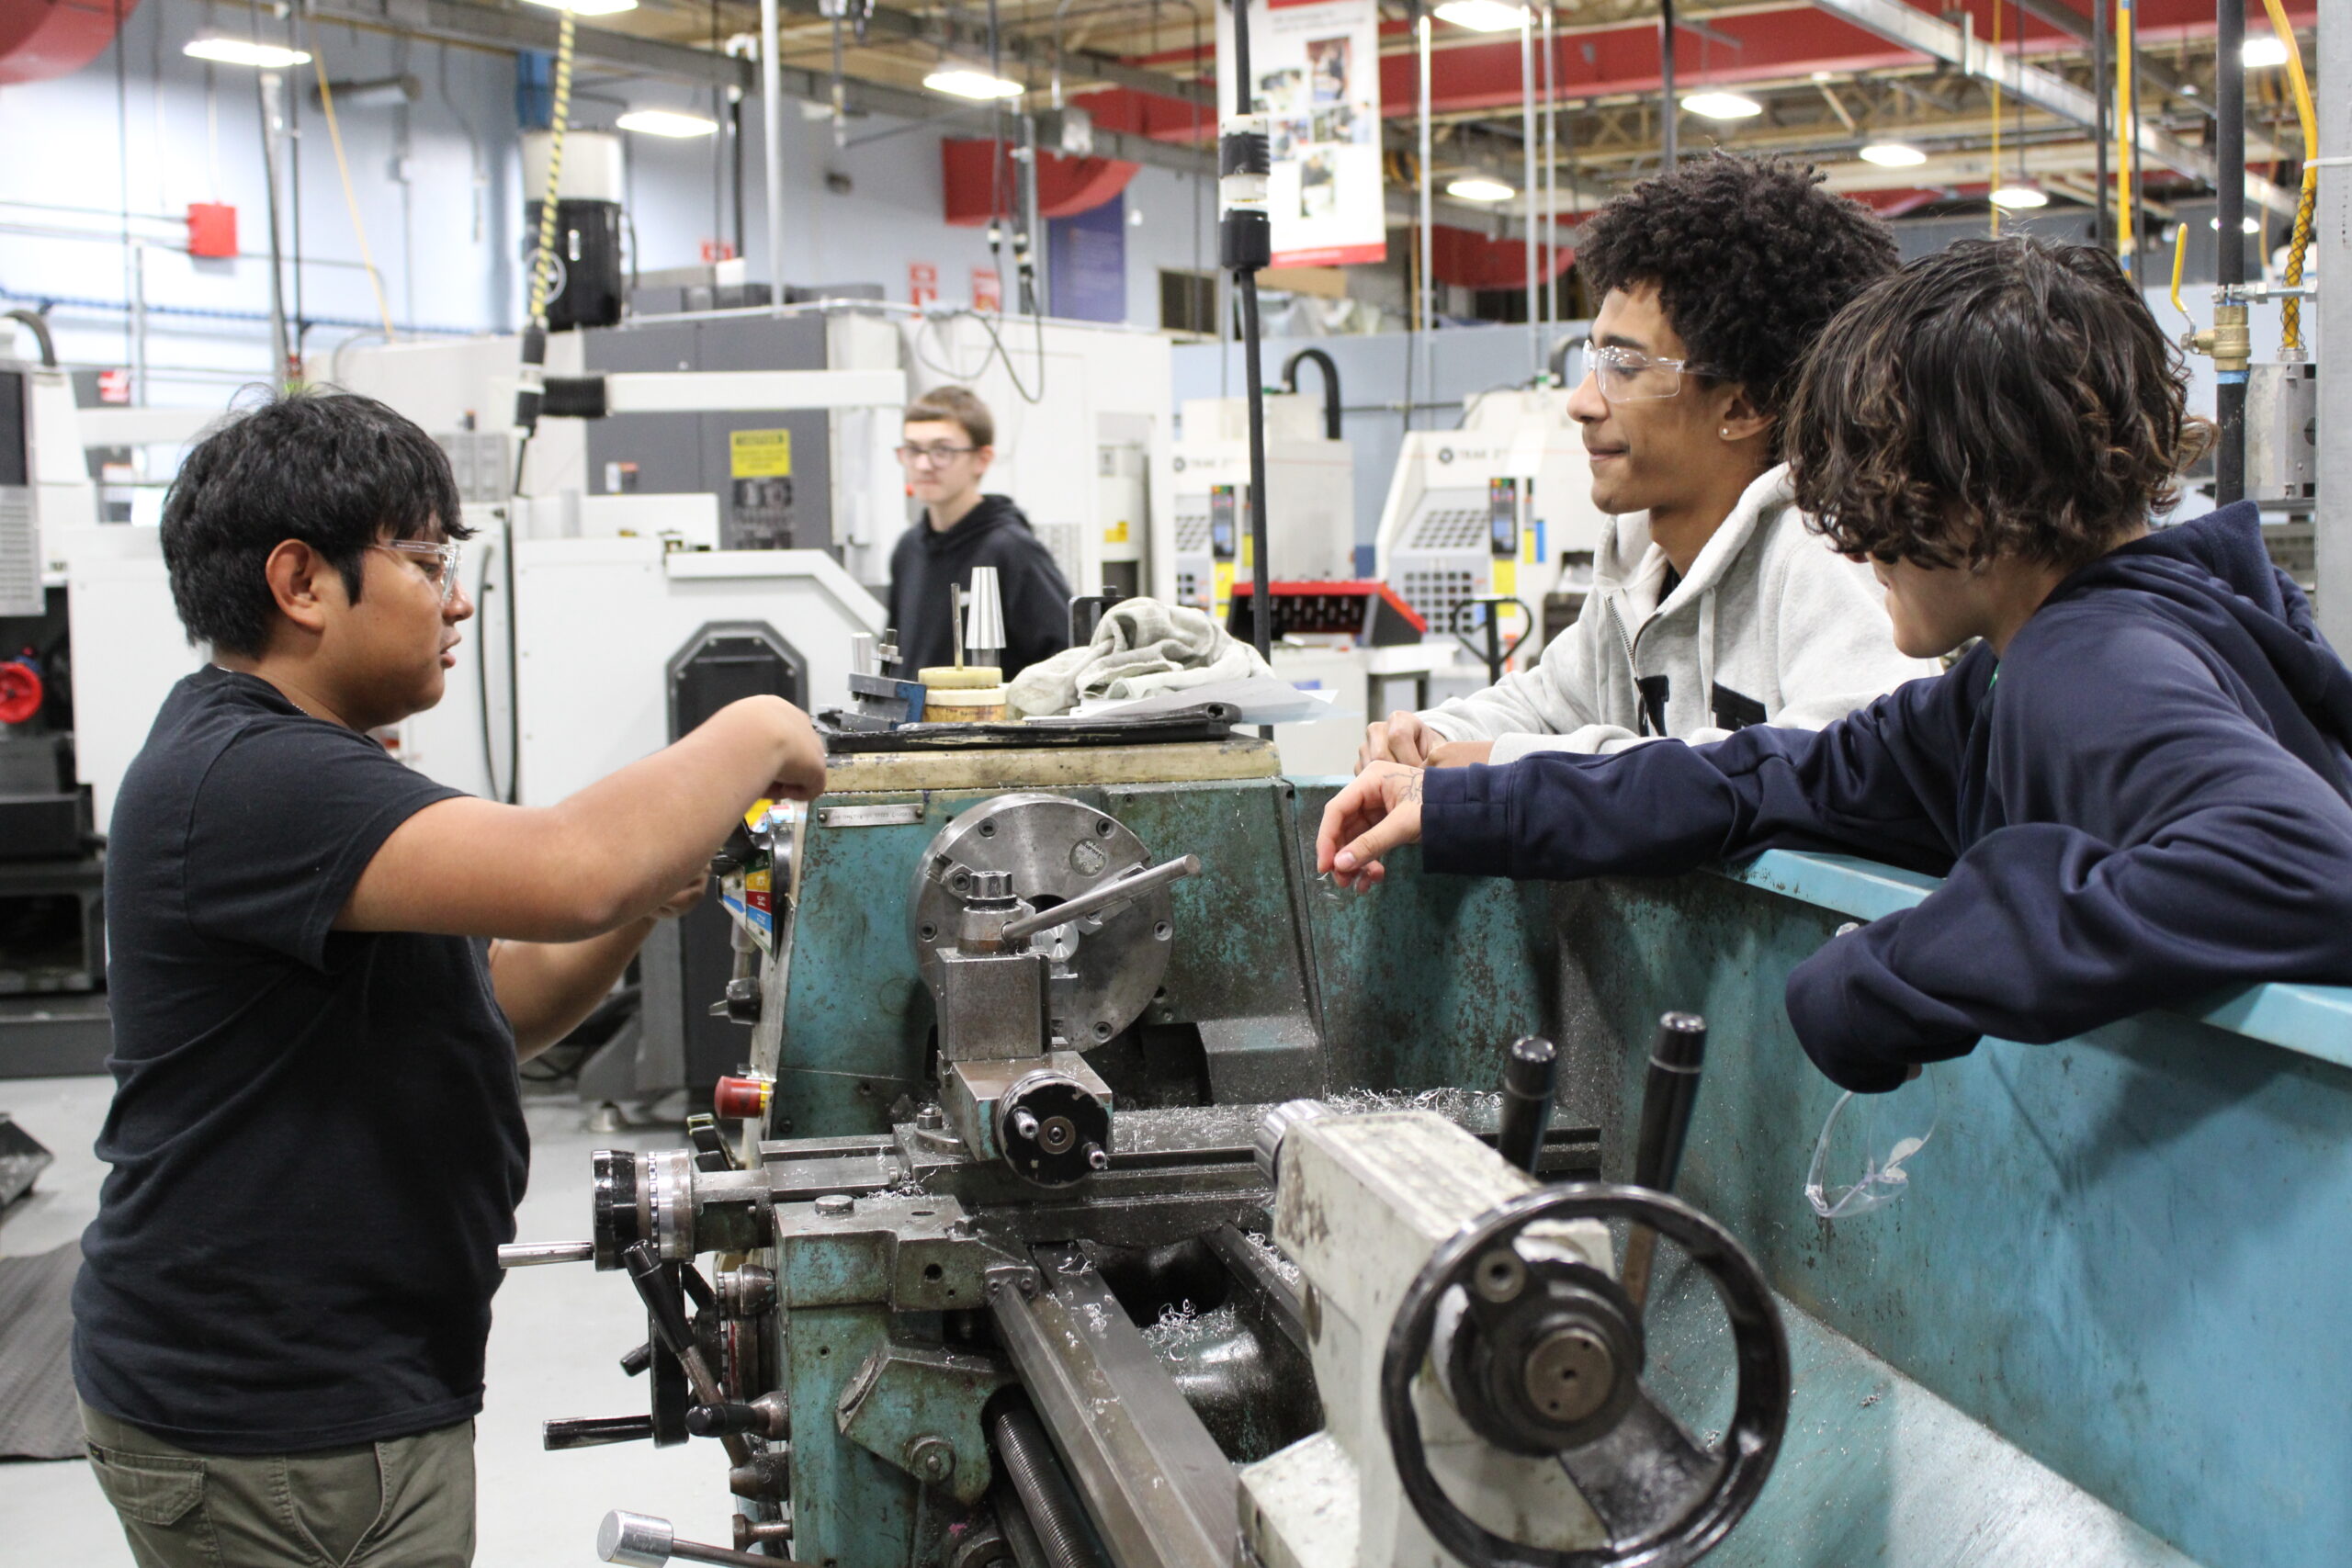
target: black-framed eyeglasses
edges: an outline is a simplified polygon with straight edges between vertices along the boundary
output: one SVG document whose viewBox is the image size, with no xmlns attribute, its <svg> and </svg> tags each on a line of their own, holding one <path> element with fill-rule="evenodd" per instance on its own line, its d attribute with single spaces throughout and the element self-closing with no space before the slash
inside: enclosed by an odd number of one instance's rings
<svg viewBox="0 0 2352 1568">
<path fill-rule="evenodd" d="M 1600 345 L 1588 339 L 1578 346 L 1576 358 L 1577 384 L 1589 376 L 1594 377 L 1604 400 L 1612 403 L 1668 399 L 1678 395 L 1684 374 L 1719 378 L 1721 373 L 1682 358 L 1658 358 L 1622 345 Z"/>
<path fill-rule="evenodd" d="M 903 445 L 896 448 L 896 455 L 903 464 L 910 466 L 943 467 L 957 457 L 968 454 L 978 448 L 971 446 L 957 446 L 942 444 L 924 446 Z"/>
<path fill-rule="evenodd" d="M 427 579 L 437 585 L 445 602 L 455 595 L 459 579 L 458 566 L 461 558 L 461 543 L 456 539 L 437 542 L 402 539 L 378 542 L 370 547 L 398 554 L 415 562 Z"/>
</svg>

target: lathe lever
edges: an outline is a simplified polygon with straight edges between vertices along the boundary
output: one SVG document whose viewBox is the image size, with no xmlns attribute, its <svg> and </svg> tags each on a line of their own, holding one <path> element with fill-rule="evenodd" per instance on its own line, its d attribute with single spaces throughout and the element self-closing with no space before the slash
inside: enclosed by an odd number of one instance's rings
<svg viewBox="0 0 2352 1568">
<path fill-rule="evenodd" d="M 1648 1064 L 1634 1163 L 1634 1184 L 1655 1190 L 1671 1191 L 1694 1111 L 1708 1030 L 1704 1019 L 1690 1013 L 1668 1012 L 1661 1018 Z M 1656 1235 L 1647 1226 L 1636 1224 L 1629 1229 L 1620 1280 L 1637 1311 L 1645 1306 L 1655 1256 Z"/>
<path fill-rule="evenodd" d="M 1007 922 L 1001 932 L 1001 940 L 1008 945 L 1093 914 L 1200 872 L 1203 866 L 1198 855 L 1189 854 L 1154 866 L 1143 868 L 1098 886 L 1062 903 Z"/>
<path fill-rule="evenodd" d="M 543 1423 L 543 1448 L 548 1451 L 561 1451 L 635 1440 L 650 1439 L 655 1433 L 650 1416 L 632 1416 L 564 1418 L 551 1419 Z"/>
<path fill-rule="evenodd" d="M 550 1264 L 592 1261 L 595 1245 L 589 1241 L 571 1242 L 516 1243 L 499 1246 L 496 1258 L 502 1269 Z"/>
<path fill-rule="evenodd" d="M 685 1316 L 683 1297 L 672 1285 L 665 1266 L 653 1244 L 639 1241 L 623 1253 L 626 1269 L 648 1309 L 654 1333 L 684 1370 L 697 1406 L 721 1406 L 729 1403 L 702 1353 Z M 741 1435 L 729 1431 L 719 1434 L 732 1463 L 740 1467 L 750 1462 L 752 1450 Z"/>
<path fill-rule="evenodd" d="M 607 1514 L 598 1531 L 597 1553 L 600 1561 L 639 1568 L 661 1568 L 673 1558 L 692 1562 L 756 1568 L 808 1568 L 791 1560 L 756 1554 L 703 1543 L 677 1540 L 669 1520 L 616 1509 Z"/>
</svg>

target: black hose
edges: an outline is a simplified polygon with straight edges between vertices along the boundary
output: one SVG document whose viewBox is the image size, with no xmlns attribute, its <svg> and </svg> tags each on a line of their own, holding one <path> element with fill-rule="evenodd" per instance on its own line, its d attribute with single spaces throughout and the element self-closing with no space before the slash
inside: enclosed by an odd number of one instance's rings
<svg viewBox="0 0 2352 1568">
<path fill-rule="evenodd" d="M 1320 348 L 1307 347 L 1296 351 L 1284 363 L 1282 373 L 1285 390 L 1294 393 L 1298 391 L 1298 367 L 1302 361 L 1311 361 L 1320 367 L 1324 393 L 1324 420 L 1326 439 L 1340 440 L 1342 407 L 1338 367 L 1330 355 Z"/>
<path fill-rule="evenodd" d="M 1255 272 L 1244 270 L 1235 275 L 1240 296 L 1243 321 L 1250 480 L 1250 524 L 1252 557 L 1252 627 L 1254 646 L 1261 659 L 1271 664 L 1271 630 L 1274 618 L 1271 598 L 1266 495 L 1266 460 L 1261 332 Z"/>
<path fill-rule="evenodd" d="M 998 1403 L 988 1418 L 998 1465 L 1017 1495 L 1047 1568 L 1103 1568 L 1091 1544 L 1081 1508 L 1043 1428 L 1024 1396 L 1015 1395 Z"/>
<path fill-rule="evenodd" d="M 45 313 L 16 308 L 5 312 L 5 319 L 18 321 L 33 333 L 40 345 L 40 362 L 44 367 L 54 368 L 59 364 L 52 333 Z"/>
</svg>

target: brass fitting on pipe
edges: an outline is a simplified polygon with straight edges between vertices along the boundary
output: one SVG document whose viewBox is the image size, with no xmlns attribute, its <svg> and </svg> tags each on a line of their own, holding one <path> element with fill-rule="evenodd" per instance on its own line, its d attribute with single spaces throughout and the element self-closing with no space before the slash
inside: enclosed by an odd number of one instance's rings
<svg viewBox="0 0 2352 1568">
<path fill-rule="evenodd" d="M 2248 307 L 2243 302 L 2217 304 L 2211 349 L 2217 373 L 2245 373 L 2251 364 L 2252 345 Z"/>
</svg>

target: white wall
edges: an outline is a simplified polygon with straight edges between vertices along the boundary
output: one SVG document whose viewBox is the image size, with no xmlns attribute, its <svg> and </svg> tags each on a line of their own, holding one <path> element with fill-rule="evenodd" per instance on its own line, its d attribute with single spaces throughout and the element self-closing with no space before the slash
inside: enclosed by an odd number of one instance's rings
<svg viewBox="0 0 2352 1568">
<path fill-rule="evenodd" d="M 269 374 L 266 202 L 254 71 L 186 59 L 180 47 L 207 23 L 207 8 L 187 0 L 149 0 L 127 18 L 122 51 L 126 91 L 118 95 L 113 51 L 66 79 L 0 88 L 0 142 L 17 154 L 0 161 L 0 288 L 12 307 L 60 300 L 51 310 L 62 357 L 85 365 L 125 365 L 131 355 L 125 301 L 133 294 L 117 211 L 129 206 L 132 236 L 159 242 L 145 256 L 151 402 L 220 402 L 238 383 Z M 333 79 L 366 79 L 405 70 L 423 80 L 424 96 L 404 108 L 349 106 L 339 118 L 355 194 L 396 324 L 477 331 L 509 324 L 517 208 L 511 58 L 322 27 L 313 41 Z M 299 127 L 303 309 L 335 324 L 315 328 L 308 343 L 315 351 L 379 320 L 324 121 L 305 67 L 293 103 Z M 238 208 L 240 259 L 199 262 L 164 247 L 184 243 L 187 204 L 221 200 Z M 285 247 L 293 250 L 293 180 L 285 190 Z"/>
</svg>

